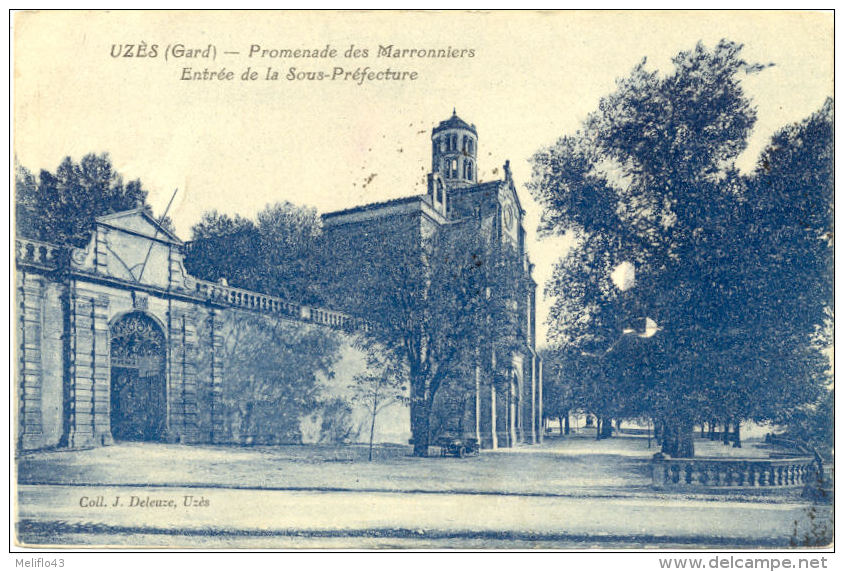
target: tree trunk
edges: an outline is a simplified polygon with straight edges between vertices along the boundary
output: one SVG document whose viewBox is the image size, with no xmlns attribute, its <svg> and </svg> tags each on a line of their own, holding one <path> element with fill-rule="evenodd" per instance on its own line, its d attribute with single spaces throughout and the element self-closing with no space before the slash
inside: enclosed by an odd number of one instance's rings
<svg viewBox="0 0 844 572">
<path fill-rule="evenodd" d="M 570 425 L 569 412 L 568 409 L 565 413 L 564 419 L 565 427 L 564 432 L 565 430 L 565 435 L 569 435 L 570 433 Z"/>
<path fill-rule="evenodd" d="M 611 438 L 613 434 L 613 422 L 612 418 L 603 417 L 600 423 L 600 430 L 602 439 Z"/>
<path fill-rule="evenodd" d="M 368 459 L 371 463 L 372 459 L 373 447 L 376 416 L 374 413 L 372 416 L 371 423 L 369 441 Z"/>
<path fill-rule="evenodd" d="M 417 457 L 425 457 L 428 455 L 429 435 L 429 419 L 427 403 L 424 399 L 415 398 L 411 400 L 410 408 L 411 422 L 411 431 L 413 442 L 413 455 Z"/>
<path fill-rule="evenodd" d="M 741 442 L 740 433 L 740 422 L 736 420 L 734 427 L 735 428 L 733 446 L 735 448 L 742 448 Z"/>
<path fill-rule="evenodd" d="M 725 421 L 723 426 L 722 443 L 724 445 L 728 445 L 729 443 L 729 421 Z"/>
<path fill-rule="evenodd" d="M 248 402 L 242 419 L 241 430 L 241 443 L 249 445 L 254 444 L 254 436 L 251 425 L 252 421 L 252 413 L 254 409 L 254 405 L 252 402 Z"/>
<path fill-rule="evenodd" d="M 677 456 L 678 449 L 678 445 L 674 426 L 664 422 L 661 426 L 661 437 L 662 435 L 661 444 L 661 452 L 672 457 Z"/>
<path fill-rule="evenodd" d="M 377 396 L 371 414 L 371 422 L 369 440 L 368 460 L 371 462 L 373 457 L 373 449 L 374 435 L 377 413 Z"/>
<path fill-rule="evenodd" d="M 600 417 L 596 416 L 595 418 L 596 436 L 596 440 L 600 440 L 602 438 L 601 421 L 602 421 Z"/>
<path fill-rule="evenodd" d="M 714 441 L 716 439 L 715 434 L 716 429 L 714 420 L 710 420 L 709 423 L 709 439 L 710 441 Z"/>
<path fill-rule="evenodd" d="M 651 447 L 651 421 L 649 417 L 647 420 L 647 431 L 648 449 L 652 448 Z"/>
<path fill-rule="evenodd" d="M 700 433 L 700 435 L 701 439 L 705 438 L 705 422 L 701 422 Z"/>
<path fill-rule="evenodd" d="M 678 425 L 679 433 L 680 457 L 687 458 L 694 458 L 694 428 L 692 423 L 680 423 Z"/>
<path fill-rule="evenodd" d="M 672 457 L 690 458 L 694 456 L 694 428 L 693 424 L 685 421 L 679 421 L 673 420 L 664 422 L 662 429 L 664 435 L 663 439 L 662 452 Z"/>
<path fill-rule="evenodd" d="M 563 421 L 562 417 L 558 417 L 559 425 L 560 436 L 563 436 L 564 432 L 563 434 L 564 429 L 563 426 Z"/>
</svg>

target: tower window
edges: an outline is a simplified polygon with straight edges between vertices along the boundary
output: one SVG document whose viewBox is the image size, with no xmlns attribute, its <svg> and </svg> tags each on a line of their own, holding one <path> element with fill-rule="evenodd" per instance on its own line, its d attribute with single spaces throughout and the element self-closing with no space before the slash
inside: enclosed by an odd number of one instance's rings
<svg viewBox="0 0 844 572">
<path fill-rule="evenodd" d="M 468 137 L 467 136 L 468 141 L 467 142 L 467 151 L 469 154 L 473 154 L 473 142 L 472 138 Z"/>
<path fill-rule="evenodd" d="M 437 183 L 436 192 L 436 202 L 441 203 L 443 200 L 443 187 L 442 183 L 438 181 Z"/>
<path fill-rule="evenodd" d="M 466 178 L 469 180 L 473 180 L 473 169 L 472 162 L 467 160 L 466 165 L 466 173 L 467 171 Z"/>
<path fill-rule="evenodd" d="M 457 159 L 452 159 L 451 162 L 451 177 L 453 178 L 457 178 L 458 176 L 458 164 Z"/>
</svg>

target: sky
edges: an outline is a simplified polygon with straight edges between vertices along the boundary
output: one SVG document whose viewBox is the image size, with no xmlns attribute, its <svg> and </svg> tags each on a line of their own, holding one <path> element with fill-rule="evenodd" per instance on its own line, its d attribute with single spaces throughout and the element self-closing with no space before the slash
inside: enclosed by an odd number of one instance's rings
<svg viewBox="0 0 844 572">
<path fill-rule="evenodd" d="M 175 188 L 179 190 L 169 213 L 181 238 L 190 239 L 190 228 L 208 209 L 253 216 L 268 203 L 287 200 L 326 212 L 425 192 L 425 175 L 430 169 L 430 132 L 453 112 L 477 126 L 479 180 L 500 179 L 504 160 L 509 160 L 526 218 L 528 248 L 540 289 L 551 274 L 553 263 L 571 247 L 566 237 L 538 238 L 536 230 L 541 212 L 526 188 L 531 175 L 530 156 L 565 134 L 573 134 L 602 98 L 645 57 L 651 69 L 670 71 L 672 56 L 700 41 L 712 48 L 722 37 L 744 44 L 747 61 L 773 65 L 743 82 L 758 110 L 758 122 L 738 166 L 749 170 L 776 129 L 814 113 L 833 92 L 833 15 L 808 12 L 341 12 L 189 12 L 19 12 L 14 19 L 14 159 L 31 170 L 54 170 L 64 157 L 106 152 L 126 180 L 141 178 L 156 214 L 162 213 Z M 411 49 L 454 49 L 465 57 L 433 59 L 375 57 L 380 44 Z M 416 80 L 356 82 L 352 73 L 368 66 L 372 71 L 393 70 L 416 72 Z M 272 49 L 337 49 L 334 58 L 306 59 L 271 57 Z M 349 81 L 285 80 L 291 67 L 298 72 L 351 72 Z M 181 77 L 207 68 L 209 72 L 234 72 L 233 80 L 185 80 Z M 538 342 L 542 346 L 550 301 L 539 295 Z M 148 55 L 155 45 L 156 57 L 112 57 L 113 51 L 136 54 L 142 42 Z M 369 57 L 344 57 L 351 47 L 369 50 Z M 175 57 L 181 44 L 197 57 Z M 279 80 L 266 80 L 267 68 L 279 72 Z M 246 72 L 257 72 L 257 80 L 239 79 Z"/>
</svg>

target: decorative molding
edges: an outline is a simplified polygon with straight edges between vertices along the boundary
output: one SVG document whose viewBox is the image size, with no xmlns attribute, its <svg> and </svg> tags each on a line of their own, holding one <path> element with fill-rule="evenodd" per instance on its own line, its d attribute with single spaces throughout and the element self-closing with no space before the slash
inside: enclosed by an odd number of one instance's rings
<svg viewBox="0 0 844 572">
<path fill-rule="evenodd" d="M 132 291 L 132 297 L 133 307 L 135 310 L 146 311 L 148 310 L 149 304 L 148 295 L 145 293 L 134 291 Z"/>
</svg>

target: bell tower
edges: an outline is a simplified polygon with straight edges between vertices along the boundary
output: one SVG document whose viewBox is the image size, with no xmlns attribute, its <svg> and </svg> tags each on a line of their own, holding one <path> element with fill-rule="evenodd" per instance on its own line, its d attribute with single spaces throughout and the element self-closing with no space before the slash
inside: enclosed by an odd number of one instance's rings
<svg viewBox="0 0 844 572">
<path fill-rule="evenodd" d="M 467 123 L 457 116 L 455 108 L 452 117 L 439 123 L 432 131 L 432 167 L 428 179 L 428 191 L 431 203 L 436 210 L 445 216 L 449 215 L 449 200 L 448 193 L 450 189 L 469 186 L 477 183 L 477 132 L 475 126 Z"/>
<path fill-rule="evenodd" d="M 455 108 L 452 116 L 438 125 L 432 132 L 432 174 L 440 174 L 449 187 L 475 184 L 477 180 L 477 132 L 475 126 L 467 123 L 457 116 Z"/>
</svg>

